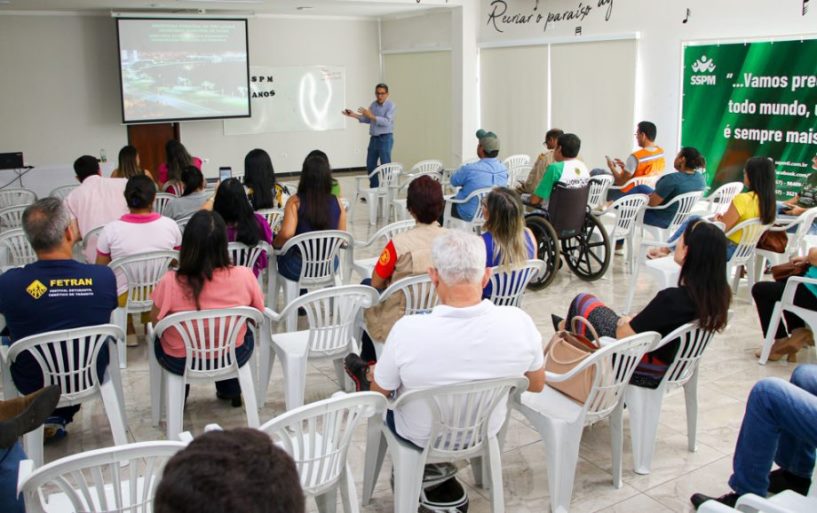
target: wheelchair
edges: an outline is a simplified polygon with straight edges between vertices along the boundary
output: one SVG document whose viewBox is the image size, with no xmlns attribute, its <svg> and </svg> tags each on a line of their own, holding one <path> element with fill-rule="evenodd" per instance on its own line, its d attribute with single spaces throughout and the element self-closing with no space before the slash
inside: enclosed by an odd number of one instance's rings
<svg viewBox="0 0 817 513">
<path fill-rule="evenodd" d="M 553 280 L 563 261 L 575 275 L 584 281 L 593 281 L 602 277 L 610 266 L 611 252 L 609 236 L 603 225 L 591 211 L 587 203 L 589 184 L 577 187 L 555 184 L 547 210 L 535 207 L 525 214 L 526 225 L 532 232 L 536 242 L 536 256 L 547 264 L 545 273 L 536 277 L 528 286 L 533 290 L 539 290 L 548 286 Z"/>
</svg>

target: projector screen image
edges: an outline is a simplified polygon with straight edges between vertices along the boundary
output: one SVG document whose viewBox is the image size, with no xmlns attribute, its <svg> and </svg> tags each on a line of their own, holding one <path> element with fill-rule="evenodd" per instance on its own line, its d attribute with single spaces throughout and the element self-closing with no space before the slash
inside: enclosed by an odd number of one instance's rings
<svg viewBox="0 0 817 513">
<path fill-rule="evenodd" d="M 247 43 L 247 21 L 243 19 L 161 19 L 117 18 L 123 123 L 245 117 L 250 117 L 249 70 Z"/>
</svg>

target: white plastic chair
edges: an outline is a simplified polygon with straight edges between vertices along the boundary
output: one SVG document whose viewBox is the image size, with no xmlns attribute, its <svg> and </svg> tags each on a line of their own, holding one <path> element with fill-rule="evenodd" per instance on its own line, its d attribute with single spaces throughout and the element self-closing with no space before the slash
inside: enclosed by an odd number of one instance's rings
<svg viewBox="0 0 817 513">
<path fill-rule="evenodd" d="M 163 192 L 158 192 L 160 193 L 156 193 L 155 198 L 153 204 L 153 212 L 163 215 L 165 209 L 169 202 L 177 197 L 177 195 Z"/>
<path fill-rule="evenodd" d="M 19 205 L 17 206 L 11 206 L 3 208 L 0 208 L 0 231 L 4 231 L 22 227 L 22 216 L 28 205 Z"/>
<path fill-rule="evenodd" d="M 35 262 L 37 258 L 36 254 L 30 244 L 23 230 L 18 228 L 6 231 L 0 233 L 0 257 L 4 257 L 0 262 L 0 270 L 5 270 L 12 267 L 16 267 L 26 265 Z"/>
<path fill-rule="evenodd" d="M 261 270 L 257 278 L 259 285 L 263 291 L 264 277 L 268 278 L 271 271 L 270 267 L 274 265 L 272 259 L 273 251 L 271 246 L 264 241 L 260 241 L 254 246 L 248 246 L 242 243 L 233 241 L 228 243 L 228 252 L 233 265 L 238 266 L 246 267 L 252 270 L 262 254 L 267 254 L 267 267 Z M 268 288 L 266 295 L 270 302 L 273 298 L 274 292 Z M 268 287 L 272 287 L 272 281 L 267 279 Z"/>
<path fill-rule="evenodd" d="M 523 154 L 515 154 L 505 158 L 502 162 L 503 166 L 508 170 L 515 166 L 530 165 L 531 159 L 529 155 Z"/>
<path fill-rule="evenodd" d="M 533 166 L 529 164 L 525 164 L 521 165 L 515 165 L 508 168 L 508 187 L 513 188 L 520 184 L 524 184 L 533 168 Z"/>
<path fill-rule="evenodd" d="M 394 295 L 399 294 L 403 296 L 404 307 L 403 316 L 429 313 L 440 302 L 436 290 L 428 274 L 423 274 L 404 278 L 393 283 L 385 290 L 380 294 L 379 302 L 384 302 Z M 384 341 L 371 339 L 378 359 L 382 352 Z M 363 322 L 361 319 L 361 327 Z"/>
<path fill-rule="evenodd" d="M 599 209 L 606 201 L 608 189 L 613 185 L 614 177 L 611 175 L 604 174 L 591 177 L 589 181 L 590 188 L 589 189 L 587 204 L 593 211 Z"/>
<path fill-rule="evenodd" d="M 461 229 L 474 232 L 479 233 L 485 221 L 482 205 L 483 199 L 493 190 L 492 186 L 475 190 L 464 198 L 460 199 L 450 198 L 446 199 L 444 211 L 444 227 Z M 477 206 L 473 216 L 470 220 L 466 220 L 457 218 L 452 215 L 452 210 L 455 205 L 461 205 L 475 199 L 478 202 Z"/>
<path fill-rule="evenodd" d="M 652 238 L 658 241 L 665 241 L 669 239 L 685 221 L 689 218 L 696 203 L 703 195 L 703 191 L 696 191 L 676 196 L 670 201 L 663 205 L 652 207 L 645 207 L 650 211 L 654 211 L 667 210 L 671 208 L 675 208 L 675 213 L 669 225 L 665 228 L 661 228 L 653 225 L 643 224 L 643 228 L 644 232 L 652 236 Z"/>
<path fill-rule="evenodd" d="M 411 182 L 421 176 L 428 176 L 439 182 L 442 180 L 443 171 L 443 167 L 441 162 L 437 160 L 426 160 L 416 163 L 409 172 L 403 184 L 396 188 L 393 192 L 391 200 L 391 208 L 394 212 L 394 217 L 395 221 L 408 219 L 407 202 L 405 195 Z"/>
<path fill-rule="evenodd" d="M 523 376 L 461 383 L 402 393 L 390 406 L 393 411 L 417 402 L 424 403 L 432 417 L 428 443 L 422 451 L 411 445 L 398 439 L 381 419 L 370 419 L 368 430 L 363 488 L 363 504 L 369 504 L 388 446 L 394 472 L 394 512 L 399 513 L 417 513 L 425 464 L 471 459 L 474 477 L 478 485 L 483 485 L 483 476 L 487 478 L 491 497 L 491 512 L 496 513 L 505 512 L 500 444 L 497 435 L 489 432 L 490 419 L 497 408 L 508 414 L 507 397 L 527 389 L 528 381 Z"/>
<path fill-rule="evenodd" d="M 99 236 L 104 226 L 104 225 L 92 229 L 85 233 L 79 243 L 74 247 L 74 258 L 81 262 L 94 264 L 94 261 L 88 262 L 85 255 L 86 251 L 89 246 L 96 248 L 96 244 Z"/>
<path fill-rule="evenodd" d="M 742 267 L 746 267 L 746 273 L 749 289 L 754 285 L 756 273 L 755 268 L 756 262 L 755 255 L 757 243 L 762 235 L 769 227 L 769 225 L 763 225 L 758 218 L 754 218 L 742 222 L 736 225 L 726 233 L 727 237 L 739 232 L 741 233 L 741 237 L 736 249 L 727 263 L 727 276 L 733 269 L 734 275 L 732 282 L 732 290 L 734 294 L 737 294 L 741 277 Z"/>
<path fill-rule="evenodd" d="M 335 511 L 338 489 L 341 495 L 344 513 L 359 513 L 360 507 L 352 472 L 346 458 L 356 427 L 369 418 L 381 416 L 387 407 L 384 395 L 374 392 L 361 392 L 348 395 L 340 393 L 330 398 L 303 406 L 274 418 L 258 428 L 266 433 L 292 457 L 295 462 L 305 496 L 315 498 L 319 512 Z"/>
<path fill-rule="evenodd" d="M 690 452 L 696 451 L 697 415 L 697 392 L 698 366 L 705 350 L 714 336 L 714 332 L 708 332 L 701 329 L 693 322 L 681 326 L 660 340 L 651 351 L 656 350 L 673 341 L 679 341 L 679 347 L 674 360 L 656 389 L 651 389 L 630 384 L 626 387 L 624 401 L 618 406 L 622 409 L 625 402 L 629 412 L 632 447 L 635 473 L 646 474 L 650 473 L 661 409 L 665 392 L 675 387 L 683 387 L 686 401 L 688 448 Z M 623 437 L 623 426 L 619 425 L 615 433 Z M 617 444 L 621 445 L 622 440 L 617 440 Z M 619 413 L 619 421 L 623 418 Z"/>
<path fill-rule="evenodd" d="M 273 208 L 266 209 L 260 209 L 256 211 L 256 214 L 262 215 L 266 220 L 270 227 L 272 232 L 276 234 L 279 229 L 283 219 L 284 214 L 283 209 Z"/>
<path fill-rule="evenodd" d="M 493 267 L 490 280 L 491 286 L 491 292 L 490 301 L 499 306 L 511 306 L 520 307 L 521 301 L 527 286 L 529 282 L 538 276 L 546 272 L 547 265 L 543 260 L 533 259 L 519 265 L 504 269 L 498 266 Z"/>
<path fill-rule="evenodd" d="M 129 315 L 151 311 L 153 305 L 152 294 L 155 287 L 168 270 L 174 260 L 178 260 L 179 256 L 178 251 L 170 250 L 141 253 L 115 259 L 108 266 L 116 273 L 121 273 L 128 285 L 127 300 L 126 306 L 115 309 L 112 315 L 112 322 L 119 326 L 125 333 L 127 329 L 127 320 Z M 118 348 L 119 352 L 119 363 L 121 368 L 127 368 L 127 351 L 126 344 L 120 344 Z"/>
<path fill-rule="evenodd" d="M 620 191 L 626 188 L 633 187 L 640 185 L 647 185 L 654 188 L 660 178 L 660 175 L 649 175 L 647 176 L 633 177 L 623 184 L 621 185 L 610 185 L 608 188 L 609 191 Z M 592 178 L 597 178 L 605 175 L 597 175 Z"/>
<path fill-rule="evenodd" d="M 354 240 L 354 249 L 357 251 L 374 246 L 378 242 L 382 248 L 396 235 L 407 231 L 413 228 L 417 224 L 413 218 L 395 222 L 387 225 L 379 229 L 366 241 Z M 354 259 L 352 265 L 352 270 L 358 273 L 361 278 L 370 278 L 379 257 L 373 257 L 364 259 Z"/>
<path fill-rule="evenodd" d="M 343 358 L 350 353 L 359 351 L 359 342 L 356 336 L 355 323 L 361 309 L 370 307 L 377 301 L 378 295 L 374 288 L 362 285 L 348 285 L 314 291 L 293 300 L 279 313 L 267 308 L 265 314 L 271 327 L 296 316 L 299 308 L 305 309 L 308 328 L 300 331 L 288 328 L 286 332 L 274 333 L 259 346 L 260 367 L 257 393 L 261 406 L 266 402 L 266 392 L 276 355 L 281 362 L 285 385 L 284 395 L 287 411 L 304 405 L 307 365 L 309 360 L 332 360 L 340 383 L 346 383 L 346 376 L 343 366 Z"/>
<path fill-rule="evenodd" d="M 734 197 L 742 191 L 744 187 L 743 182 L 730 182 L 721 186 L 706 197 L 699 201 L 694 208 L 695 213 L 699 213 L 703 215 L 711 215 L 724 214 L 728 209 Z"/>
<path fill-rule="evenodd" d="M 0 209 L 15 206 L 27 206 L 33 203 L 37 200 L 37 195 L 32 190 L 21 188 L 10 188 L 6 189 L 0 189 Z"/>
<path fill-rule="evenodd" d="M 642 194 L 631 194 L 619 198 L 597 216 L 605 225 L 609 234 L 610 245 L 615 245 L 620 239 L 626 243 L 627 259 L 627 270 L 632 273 L 634 269 L 637 255 L 635 241 L 640 237 L 644 214 L 649 201 L 649 196 Z M 612 252 L 611 259 L 616 254 Z M 612 266 L 608 266 L 608 273 Z M 612 224 L 612 229 L 608 227 Z"/>
<path fill-rule="evenodd" d="M 245 326 L 252 332 L 257 345 L 262 345 L 263 314 L 254 308 L 246 307 L 205 310 L 178 313 L 167 316 L 157 323 L 155 327 L 149 322 L 147 326 L 147 338 L 153 345 L 169 328 L 178 332 L 184 342 L 186 357 L 184 374 L 179 376 L 160 367 L 152 346 L 149 351 L 149 374 L 151 393 L 151 405 L 153 426 L 158 426 L 162 409 L 161 391 L 164 387 L 167 415 L 167 439 L 176 439 L 182 430 L 185 398 L 185 385 L 189 383 L 214 382 L 237 377 L 241 389 L 249 427 L 258 427 L 260 423 L 252 371 L 254 366 L 252 358 L 242 366 L 238 366 L 235 352 L 240 330 Z"/>
<path fill-rule="evenodd" d="M 279 281 L 284 290 L 284 307 L 298 296 L 300 289 L 312 290 L 341 284 L 350 280 L 352 259 L 350 254 L 353 250 L 353 238 L 351 234 L 345 231 L 335 230 L 323 230 L 310 232 L 298 235 L 288 240 L 276 254 L 283 255 L 295 247 L 300 253 L 302 262 L 300 276 L 297 282 L 289 280 L 278 272 L 270 273 L 270 282 L 268 302 L 272 307 L 277 307 L 277 300 Z M 288 324 L 287 331 L 294 331 L 294 324 Z M 340 268 L 336 271 L 336 264 L 337 260 Z"/>
<path fill-rule="evenodd" d="M 784 252 L 780 253 L 758 248 L 755 251 L 755 282 L 760 281 L 760 276 L 767 262 L 772 266 L 781 264 L 787 262 L 794 256 L 804 247 L 807 235 L 817 215 L 817 206 L 807 210 L 798 216 L 781 222 L 780 218 L 774 226 L 769 227 L 767 231 L 778 232 L 786 232 L 788 240 Z M 795 228 L 794 233 L 787 233 L 791 228 Z"/>
<path fill-rule="evenodd" d="M 615 414 L 624 395 L 624 390 L 641 358 L 660 338 L 660 334 L 653 332 L 646 332 L 606 344 L 567 373 L 563 374 L 546 373 L 546 383 L 563 382 L 590 368 L 595 368 L 592 388 L 585 403 L 580 404 L 547 385 L 541 393 L 524 392 L 514 406 L 519 409 L 540 435 L 545 446 L 550 508 L 553 513 L 568 513 L 571 499 L 583 428 Z M 613 466 L 613 483 L 616 488 L 621 488 L 621 435 L 615 431 L 621 422 L 613 418 L 610 423 Z"/>
<path fill-rule="evenodd" d="M 182 234 L 184 233 L 184 230 L 187 224 L 194 214 L 190 214 L 190 215 L 185 216 L 176 220 L 176 222 Z"/>
<path fill-rule="evenodd" d="M 817 311 L 807 309 L 794 304 L 794 298 L 798 286 L 808 284 L 813 285 L 817 285 L 817 279 L 804 277 L 793 276 L 787 279 L 785 288 L 781 299 L 775 303 L 763 344 L 759 364 L 765 365 L 768 360 L 779 324 L 782 320 L 783 312 L 787 311 L 802 319 L 810 328 L 813 332 L 817 332 Z"/>
<path fill-rule="evenodd" d="M 101 398 L 111 428 L 114 444 L 119 445 L 127 443 L 124 397 L 118 362 L 118 353 L 114 344 L 125 344 L 125 333 L 117 325 L 106 324 L 73 329 L 52 331 L 26 337 L 15 342 L 10 346 L 0 346 L 0 359 L 3 369 L 3 386 L 6 400 L 20 394 L 11 377 L 10 368 L 22 353 L 28 352 L 38 364 L 42 373 L 44 386 L 57 385 L 62 389 L 58 407 L 65 407 L 81 404 L 96 398 Z M 26 454 L 39 466 L 43 463 L 43 426 L 23 436 Z M 107 344 L 110 362 L 104 375 L 100 380 L 97 371 L 97 362 L 100 351 Z"/>
<path fill-rule="evenodd" d="M 59 199 L 64 200 L 73 190 L 79 186 L 79 184 L 72 184 L 70 185 L 66 185 L 58 187 L 50 191 L 49 196 L 51 197 L 55 197 Z"/>
<path fill-rule="evenodd" d="M 187 442 L 173 441 L 149 441 L 97 449 L 67 456 L 36 469 L 32 460 L 25 460 L 20 463 L 18 485 L 18 492 L 22 494 L 27 513 L 95 512 L 150 512 L 156 489 L 161 479 L 164 467 L 168 460 L 186 446 Z"/>
<path fill-rule="evenodd" d="M 378 202 L 382 203 L 382 215 L 385 220 L 388 216 L 388 210 L 391 204 L 392 195 L 398 184 L 398 180 L 399 176 L 402 171 L 402 164 L 394 162 L 385 164 L 379 166 L 367 176 L 356 176 L 356 191 L 351 205 L 355 209 L 360 197 L 365 197 L 369 208 L 369 219 L 371 226 L 377 223 L 377 214 Z M 369 179 L 374 176 L 378 177 L 379 183 L 378 187 L 373 188 L 369 187 Z"/>
</svg>

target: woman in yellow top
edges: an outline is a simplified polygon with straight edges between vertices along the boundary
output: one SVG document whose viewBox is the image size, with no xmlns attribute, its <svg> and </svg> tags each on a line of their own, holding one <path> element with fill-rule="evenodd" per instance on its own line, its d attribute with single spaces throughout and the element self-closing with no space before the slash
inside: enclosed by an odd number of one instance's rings
<svg viewBox="0 0 817 513">
<path fill-rule="evenodd" d="M 747 191 L 736 195 L 726 212 L 715 216 L 713 220 L 724 224 L 724 231 L 727 232 L 740 223 L 753 218 L 759 218 L 762 224 L 767 225 L 774 223 L 776 212 L 775 175 L 774 161 L 766 157 L 753 157 L 748 160 L 744 169 L 743 181 Z M 727 253 L 727 260 L 731 257 L 740 241 L 742 230 L 728 236 Z M 690 216 L 667 241 L 672 243 L 684 232 L 686 225 L 697 220 L 700 216 Z M 648 258 L 656 258 L 670 254 L 670 248 L 655 248 L 649 252 Z"/>
</svg>

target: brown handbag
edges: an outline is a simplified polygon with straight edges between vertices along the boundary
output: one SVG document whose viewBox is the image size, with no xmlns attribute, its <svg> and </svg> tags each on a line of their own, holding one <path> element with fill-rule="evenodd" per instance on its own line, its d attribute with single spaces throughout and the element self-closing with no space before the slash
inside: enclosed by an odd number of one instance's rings
<svg viewBox="0 0 817 513">
<path fill-rule="evenodd" d="M 774 281 L 784 281 L 793 276 L 804 276 L 810 265 L 807 261 L 797 264 L 792 262 L 788 262 L 773 266 L 770 268 Z"/>
<path fill-rule="evenodd" d="M 778 231 L 766 230 L 761 236 L 756 246 L 759 249 L 771 251 L 777 253 L 784 253 L 788 242 L 788 237 L 785 231 L 783 230 Z"/>
<path fill-rule="evenodd" d="M 564 374 L 570 371 L 599 349 L 598 336 L 592 325 L 585 319 L 581 317 L 574 317 L 572 329 L 573 333 L 566 331 L 560 331 L 554 334 L 545 350 L 545 370 L 552 373 Z M 596 373 L 595 366 L 589 367 L 568 380 L 557 382 L 548 382 L 549 386 L 579 403 L 584 404 L 592 388 Z M 593 335 L 593 340 L 574 334 L 578 331 L 576 327 L 577 323 L 582 323 L 587 327 L 587 331 Z"/>
</svg>

